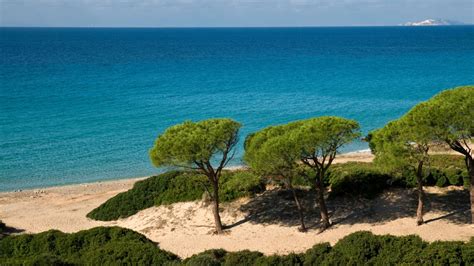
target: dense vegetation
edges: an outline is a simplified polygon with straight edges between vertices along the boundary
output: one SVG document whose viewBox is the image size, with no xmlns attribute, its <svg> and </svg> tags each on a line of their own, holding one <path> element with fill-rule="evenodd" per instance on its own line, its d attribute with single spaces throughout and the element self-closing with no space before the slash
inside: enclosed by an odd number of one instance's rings
<svg viewBox="0 0 474 266">
<path fill-rule="evenodd" d="M 1 265 L 106 265 L 129 264 L 152 265 L 161 265 L 169 261 L 178 260 L 177 256 L 171 253 L 161 250 L 151 241 L 142 235 L 131 230 L 117 227 L 98 227 L 93 229 L 77 232 L 79 233 L 68 234 L 53 230 L 33 235 L 27 234 L 12 236 L 8 236 L 0 240 L 0 257 Z"/>
<path fill-rule="evenodd" d="M 194 172 L 171 171 L 160 175 L 151 177 L 136 183 L 133 188 L 110 199 L 87 215 L 90 218 L 98 220 L 107 221 L 114 220 L 131 216 L 139 211 L 153 206 L 201 199 L 206 191 L 205 186 L 209 180 L 204 175 Z M 260 192 L 264 191 L 265 185 L 260 177 L 247 171 L 224 171 L 220 180 L 221 189 L 219 191 L 221 200 L 226 201 L 230 201 L 240 197 L 253 195 Z"/>
<path fill-rule="evenodd" d="M 183 260 L 171 253 L 161 250 L 151 241 L 140 234 L 130 230 L 117 227 L 100 227 L 69 234 L 53 230 L 33 235 L 27 235 L 9 236 L 0 240 L 0 260 L 2 265 L 115 265 L 119 264 L 150 265 L 270 265 L 474 265 L 474 237 L 467 243 L 456 241 L 440 241 L 428 243 L 413 235 L 401 237 L 387 235 L 379 236 L 374 235 L 369 232 L 357 232 L 345 237 L 332 247 L 327 243 L 317 244 L 303 253 L 294 254 L 265 256 L 261 253 L 247 250 L 236 252 L 227 252 L 221 249 L 205 251 Z"/>
</svg>

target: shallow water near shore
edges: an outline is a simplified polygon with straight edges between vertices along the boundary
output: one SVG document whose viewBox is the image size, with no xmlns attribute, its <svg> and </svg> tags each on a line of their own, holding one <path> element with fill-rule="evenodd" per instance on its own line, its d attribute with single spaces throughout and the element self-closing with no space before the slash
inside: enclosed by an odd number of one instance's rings
<svg viewBox="0 0 474 266">
<path fill-rule="evenodd" d="M 159 172 L 149 162 L 148 151 L 157 135 L 169 126 L 188 119 L 199 120 L 214 117 L 230 117 L 243 123 L 241 137 L 267 126 L 320 115 L 334 115 L 359 120 L 364 134 L 401 115 L 414 105 L 447 88 L 474 83 L 474 26 L 449 27 L 275 28 L 137 29 L 0 28 L 0 191 L 149 175 Z M 344 152 L 367 149 L 367 143 L 357 142 L 344 148 Z M 233 165 L 241 165 L 242 147 L 240 143 Z"/>
</svg>

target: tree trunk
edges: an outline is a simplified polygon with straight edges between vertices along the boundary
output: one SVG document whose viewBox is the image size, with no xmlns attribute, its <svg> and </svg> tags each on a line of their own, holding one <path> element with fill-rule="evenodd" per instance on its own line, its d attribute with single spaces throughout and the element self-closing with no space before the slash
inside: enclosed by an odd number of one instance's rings
<svg viewBox="0 0 474 266">
<path fill-rule="evenodd" d="M 471 224 L 474 224 L 474 161 L 472 157 L 473 156 L 467 155 L 465 158 L 465 160 L 469 175 L 470 179 L 470 195 L 471 213 Z"/>
<path fill-rule="evenodd" d="M 321 221 L 322 225 L 321 226 L 321 231 L 323 231 L 328 228 L 331 224 L 330 222 L 328 213 L 324 198 L 324 187 L 322 177 L 325 174 L 321 174 L 317 177 L 316 184 L 317 199 L 320 211 Z"/>
<path fill-rule="evenodd" d="M 213 185 L 213 196 L 212 201 L 213 199 L 213 205 L 212 209 L 214 217 L 215 223 L 216 233 L 218 234 L 222 234 L 223 232 L 223 228 L 219 212 L 219 207 L 218 182 L 216 179 L 210 181 Z"/>
<path fill-rule="evenodd" d="M 306 232 L 307 230 L 307 229 L 304 222 L 304 215 L 302 207 L 298 198 L 296 194 L 296 192 L 292 185 L 289 186 L 289 187 L 292 192 L 293 196 L 294 199 L 296 204 L 299 215 L 299 216 L 301 227 L 298 229 L 302 232 Z"/>
<path fill-rule="evenodd" d="M 422 225 L 424 222 L 423 217 L 424 199 L 425 197 L 423 189 L 423 162 L 419 162 L 418 165 L 416 176 L 417 178 L 418 198 L 417 217 L 417 225 Z"/>
</svg>

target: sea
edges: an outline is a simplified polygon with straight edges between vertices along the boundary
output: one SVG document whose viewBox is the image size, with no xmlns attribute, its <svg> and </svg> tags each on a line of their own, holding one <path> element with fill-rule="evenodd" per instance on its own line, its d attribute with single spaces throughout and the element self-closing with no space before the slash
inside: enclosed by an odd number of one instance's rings
<svg viewBox="0 0 474 266">
<path fill-rule="evenodd" d="M 6 191 L 152 175 L 165 171 L 152 166 L 147 154 L 157 136 L 170 126 L 184 121 L 223 117 L 235 119 L 243 124 L 236 156 L 230 165 L 242 165 L 243 140 L 247 134 L 269 126 L 312 117 L 331 115 L 358 120 L 364 134 L 402 115 L 415 105 L 445 89 L 474 83 L 474 26 L 441 26 L 437 27 L 314 27 L 292 28 L 0 28 L 0 191 Z M 341 153 L 368 149 L 366 142 L 357 141 L 342 148 Z"/>
</svg>

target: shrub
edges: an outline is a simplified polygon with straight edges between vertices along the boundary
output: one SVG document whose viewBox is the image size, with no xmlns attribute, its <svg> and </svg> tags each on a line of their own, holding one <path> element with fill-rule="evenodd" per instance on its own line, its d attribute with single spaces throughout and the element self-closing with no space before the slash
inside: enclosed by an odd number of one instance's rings
<svg viewBox="0 0 474 266">
<path fill-rule="evenodd" d="M 442 187 L 450 185 L 465 185 L 464 180 L 468 179 L 468 175 L 464 163 L 463 157 L 456 155 L 442 155 L 436 154 L 430 156 L 430 160 L 429 165 L 425 166 L 424 184 L 430 186 L 437 186 Z M 406 168 L 390 173 L 392 180 L 392 184 L 396 186 L 407 187 L 416 187 L 417 182 L 414 169 L 410 168 Z"/>
<path fill-rule="evenodd" d="M 369 232 L 355 232 L 345 237 L 332 247 L 327 243 L 318 244 L 309 249 L 305 253 L 297 254 L 265 256 L 261 253 L 246 250 L 237 252 L 227 252 L 222 249 L 213 249 L 202 252 L 182 261 L 174 254 L 161 250 L 151 241 L 142 235 L 131 230 L 117 227 L 99 227 L 70 234 L 53 230 L 33 235 L 28 234 L 13 236 L 8 236 L 0 240 L 0 265 L 7 265 L 181 265 L 198 266 L 217 265 L 258 265 L 262 266 L 279 265 L 285 266 L 290 265 L 474 265 L 474 236 L 469 243 L 454 241 L 439 241 L 429 244 L 423 241 L 417 236 L 412 235 L 400 237 L 385 235 L 376 236 Z"/>
<path fill-rule="evenodd" d="M 235 172 L 226 172 L 222 175 L 221 179 L 220 196 L 223 201 L 230 201 L 242 197 L 254 195 L 263 192 L 265 189 L 265 184 L 260 176 L 256 175 L 249 171 L 237 171 Z"/>
<path fill-rule="evenodd" d="M 459 186 L 459 185 L 463 185 L 463 169 L 460 169 L 452 166 L 445 169 L 445 173 L 448 180 L 449 184 Z"/>
<path fill-rule="evenodd" d="M 177 175 L 168 182 L 166 187 L 160 192 L 162 193 L 157 194 L 154 201 L 154 205 L 165 205 L 174 203 L 179 202 L 189 201 L 193 201 L 201 198 L 205 190 L 204 185 L 207 185 L 208 181 L 206 176 L 194 173 L 188 173 L 184 172 Z"/>
<path fill-rule="evenodd" d="M 183 265 L 190 266 L 218 266 L 222 264 L 227 253 L 225 250 L 221 249 L 210 249 L 212 250 L 207 250 L 198 254 L 194 255 L 187 259 L 183 261 Z"/>
<path fill-rule="evenodd" d="M 79 232 L 71 234 L 68 234 L 53 230 L 33 235 L 8 236 L 0 241 L 0 260 L 5 262 L 5 264 L 17 264 L 17 262 L 28 265 L 68 265 L 66 264 L 83 265 L 123 264 L 162 265 L 168 262 L 179 261 L 179 258 L 174 254 L 161 250 L 151 241 L 142 235 L 131 230 L 117 227 L 99 227 Z"/>
<path fill-rule="evenodd" d="M 370 260 L 374 258 L 378 255 L 379 251 L 382 247 L 382 245 L 378 238 L 371 233 L 362 231 L 363 232 L 357 232 L 349 235 L 340 240 L 333 248 L 331 253 L 325 258 L 324 264 L 335 265 L 363 265 L 368 264 Z"/>
<path fill-rule="evenodd" d="M 425 248 L 421 254 L 421 261 L 423 264 L 438 265 L 463 265 L 463 260 L 462 251 L 463 243 L 455 241 L 450 242 L 446 241 L 446 242 L 437 241 L 432 243 L 426 248 Z"/>
<path fill-rule="evenodd" d="M 252 251 L 246 250 L 242 250 L 244 251 L 234 252 L 229 253 L 225 256 L 225 260 L 223 265 L 227 266 L 244 265 L 254 265 L 259 258 L 263 257 L 263 254 L 259 252 Z"/>
<path fill-rule="evenodd" d="M 178 202 L 192 201 L 201 199 L 204 192 L 206 191 L 205 186 L 209 187 L 207 178 L 203 175 L 193 172 L 186 172 L 172 171 L 137 182 L 132 189 L 117 195 L 90 212 L 87 217 L 97 220 L 108 221 L 114 220 L 131 216 L 144 209 L 157 205 L 170 204 Z M 221 184 L 220 195 L 222 201 L 230 201 L 243 196 L 249 196 L 261 192 L 265 190 L 265 186 L 260 177 L 248 171 L 225 171 L 220 180 Z"/>
<path fill-rule="evenodd" d="M 255 262 L 255 266 L 299 266 L 303 265 L 304 261 L 303 255 L 300 254 L 290 253 L 291 254 L 279 256 L 281 255 L 275 255 L 263 257 L 258 258 Z"/>
<path fill-rule="evenodd" d="M 420 263 L 419 255 L 422 251 L 427 245 L 419 236 L 411 235 L 407 236 L 397 237 L 389 235 L 383 236 L 373 236 L 374 238 L 378 238 L 381 244 L 381 248 L 377 257 L 372 260 L 375 265 L 391 265 L 400 264 L 415 265 Z"/>
<path fill-rule="evenodd" d="M 304 264 L 305 266 L 316 265 L 321 265 L 325 259 L 326 256 L 330 253 L 331 249 L 331 247 L 329 243 L 320 243 L 322 244 L 317 244 L 312 247 L 312 248 L 307 250 L 304 256 Z"/>
<path fill-rule="evenodd" d="M 331 188 L 331 196 L 344 194 L 353 195 L 361 195 L 368 198 L 372 198 L 382 191 L 387 187 L 391 176 L 383 173 L 370 163 L 358 163 L 352 162 L 339 165 L 335 165 L 329 176 L 329 181 Z"/>
<path fill-rule="evenodd" d="M 133 188 L 125 192 L 119 194 L 108 200 L 97 208 L 88 213 L 87 217 L 97 220 L 108 221 L 114 220 L 121 218 L 128 217 L 143 209 L 148 208 L 153 206 L 155 202 L 155 198 L 168 188 L 169 181 L 180 174 L 180 172 L 172 171 L 137 182 L 133 187 Z"/>
<path fill-rule="evenodd" d="M 465 265 L 474 265 L 474 237 L 471 237 L 471 240 L 462 247 L 462 258 Z"/>
</svg>

